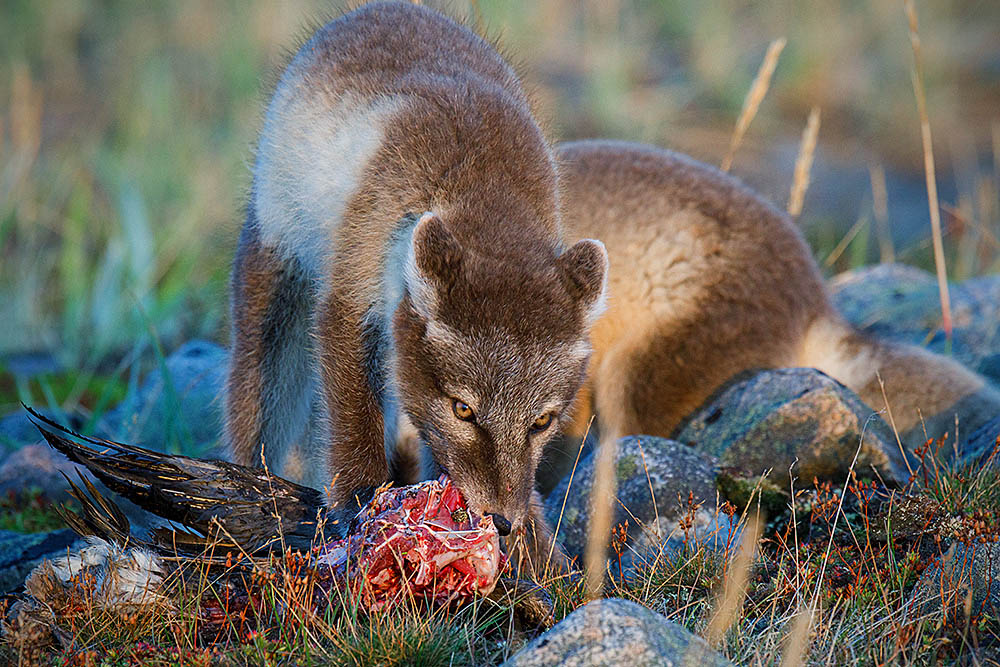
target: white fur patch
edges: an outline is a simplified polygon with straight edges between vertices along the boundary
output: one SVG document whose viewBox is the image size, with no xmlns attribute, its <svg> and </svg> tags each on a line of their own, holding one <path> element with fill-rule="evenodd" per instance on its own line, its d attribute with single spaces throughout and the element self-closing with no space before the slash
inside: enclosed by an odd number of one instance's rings
<svg viewBox="0 0 1000 667">
<path fill-rule="evenodd" d="M 312 90 L 305 82 L 296 81 L 281 85 L 276 93 L 267 113 L 256 162 L 254 203 L 263 243 L 297 258 L 309 274 L 321 280 L 325 278 L 327 261 L 347 203 L 358 188 L 364 171 L 381 144 L 385 127 L 400 104 L 392 98 L 362 99 L 346 94 L 331 105 L 326 93 Z"/>
<path fill-rule="evenodd" d="M 594 244 L 599 247 L 603 260 L 604 268 L 602 282 L 599 294 L 588 307 L 585 314 L 586 323 L 588 327 L 594 324 L 604 313 L 607 307 L 607 298 L 608 276 L 610 268 L 607 250 L 603 242 L 596 239 L 584 239 L 587 241 Z"/>
<path fill-rule="evenodd" d="M 799 365 L 818 369 L 856 392 L 874 379 L 879 369 L 879 361 L 870 349 L 865 348 L 852 355 L 845 349 L 844 338 L 847 332 L 845 328 L 822 318 L 811 325 L 805 335 L 800 353 Z"/>
<path fill-rule="evenodd" d="M 136 547 L 124 549 L 117 545 L 91 536 L 87 541 L 88 545 L 76 553 L 71 553 L 47 562 L 58 580 L 66 584 L 85 571 L 94 576 L 93 600 L 105 608 L 121 605 L 139 605 L 163 602 L 163 598 L 160 590 L 166 571 L 160 559 L 150 551 Z"/>
<path fill-rule="evenodd" d="M 404 283 L 411 302 L 414 308 L 421 317 L 432 323 L 436 312 L 437 299 L 435 286 L 422 274 L 416 264 L 414 244 L 411 236 L 407 249 L 403 270 Z M 418 226 L 427 219 L 435 215 L 430 212 L 424 212 L 417 224 Z"/>
<path fill-rule="evenodd" d="M 585 359 L 592 351 L 592 346 L 588 340 L 580 340 L 571 344 L 565 353 L 572 359 L 579 362 Z"/>
</svg>

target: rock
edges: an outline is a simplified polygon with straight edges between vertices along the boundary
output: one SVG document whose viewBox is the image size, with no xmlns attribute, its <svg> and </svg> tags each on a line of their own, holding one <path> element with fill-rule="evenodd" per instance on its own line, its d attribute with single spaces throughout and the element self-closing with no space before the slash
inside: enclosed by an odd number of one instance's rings
<svg viewBox="0 0 1000 667">
<path fill-rule="evenodd" d="M 589 431 L 586 440 L 566 435 L 561 435 L 553 439 L 545 448 L 542 459 L 536 472 L 536 479 L 535 488 L 541 493 L 543 497 L 547 497 L 562 480 L 572 472 L 574 465 L 580 461 L 584 461 L 593 450 L 597 443 L 597 434 L 593 431 Z"/>
<path fill-rule="evenodd" d="M 886 481 L 906 482 L 909 475 L 905 460 L 888 426 L 849 389 L 817 370 L 804 368 L 760 371 L 739 376 L 723 387 L 688 419 L 674 435 L 675 439 L 704 454 L 717 457 L 721 465 L 733 474 L 755 479 L 765 471 L 772 470 L 771 483 L 786 487 L 790 467 L 795 464 L 795 475 L 806 484 L 814 478 L 840 480 L 846 476 L 858 447 L 862 443 L 855 470 L 859 476 L 872 476 L 872 467 Z"/>
<path fill-rule="evenodd" d="M 941 309 L 937 281 L 933 274 L 905 265 L 892 264 L 867 267 L 836 276 L 830 284 L 833 302 L 846 319 L 861 330 L 881 337 L 923 346 L 938 353 L 947 353 L 947 341 L 941 326 Z M 1000 298 L 1000 276 L 984 276 L 949 286 L 953 323 L 953 337 L 951 353 L 956 359 L 1000 386 Z"/>
<path fill-rule="evenodd" d="M 701 667 L 732 665 L 730 661 L 715 651 L 703 640 L 676 623 L 672 622 L 636 603 L 620 599 L 604 599 L 594 601 L 576 610 L 547 632 L 538 637 L 504 663 L 505 667 L 539 667 L 552 666 L 583 667 L 608 667 L 622 665 L 630 667 L 695 665 Z"/>
<path fill-rule="evenodd" d="M 652 436 L 630 436 L 619 441 L 616 467 L 618 483 L 615 525 L 629 521 L 628 549 L 624 550 L 623 567 L 627 566 L 634 554 L 646 554 L 669 538 L 682 539 L 683 535 L 676 525 L 688 511 L 689 494 L 698 509 L 693 509 L 694 535 L 704 539 L 716 535 L 724 541 L 730 529 L 728 525 L 717 525 L 715 477 L 716 473 L 714 460 L 674 441 Z M 572 489 L 567 475 L 545 500 L 546 515 L 552 526 L 560 525 L 558 537 L 569 555 L 580 559 L 585 548 L 590 525 L 589 516 L 590 495 L 594 480 L 595 452 L 581 461 L 572 478 Z"/>
<path fill-rule="evenodd" d="M 40 437 L 38 430 L 28 421 L 27 414 L 22 411 L 10 414 L 0 419 L 0 457 L 4 457 L 21 446 L 30 442 L 36 442 Z"/>
<path fill-rule="evenodd" d="M 24 446 L 10 455 L 0 467 L 0 495 L 6 496 L 10 492 L 21 492 L 37 487 L 52 501 L 61 501 L 66 499 L 68 486 L 64 474 L 74 480 L 78 480 L 77 471 L 85 471 L 85 469 L 72 463 L 61 454 L 57 452 L 46 443 L 42 442 Z"/>
<path fill-rule="evenodd" d="M 167 383 L 161 370 L 153 371 L 145 380 L 140 390 L 106 415 L 97 426 L 113 439 L 150 449 L 198 456 L 203 454 L 219 440 L 222 427 L 222 408 L 221 397 L 226 372 L 227 352 L 220 346 L 204 341 L 190 341 L 179 348 L 165 360 Z"/>
<path fill-rule="evenodd" d="M 967 545 L 955 542 L 938 562 L 929 567 L 918 582 L 911 597 L 911 603 L 921 615 L 938 614 L 944 609 L 949 618 L 964 618 L 966 606 L 971 591 L 971 616 L 976 617 L 985 612 L 995 613 L 1000 611 L 1000 543 L 994 542 L 989 543 L 979 542 Z"/>
<path fill-rule="evenodd" d="M 29 420 L 27 411 L 23 409 L 18 410 L 0 419 L 0 451 L 6 449 L 13 451 L 24 445 L 41 441 L 41 436 L 38 430 Z M 77 430 L 83 426 L 83 420 L 76 415 L 56 414 L 49 410 L 36 408 L 40 414 L 64 424 L 69 428 Z"/>
<path fill-rule="evenodd" d="M 37 350 L 6 355 L 0 360 L 0 364 L 7 373 L 26 379 L 40 375 L 61 372 L 64 368 L 55 355 L 48 351 L 42 350 Z"/>
<path fill-rule="evenodd" d="M 1000 465 L 1000 450 L 994 455 L 1000 435 L 1000 414 L 993 419 L 974 431 L 963 443 L 960 452 L 962 462 L 975 466 L 984 465 L 992 456 L 994 465 Z"/>
<path fill-rule="evenodd" d="M 22 585 L 25 577 L 43 558 L 65 553 L 67 549 L 76 549 L 80 546 L 76 544 L 79 539 L 71 530 L 65 529 L 46 533 L 23 534 L 10 531 L 0 530 L 0 594 L 12 592 Z"/>
<path fill-rule="evenodd" d="M 74 464 L 43 441 L 23 447 L 11 454 L 0 467 L 0 497 L 12 492 L 16 493 L 38 488 L 52 502 L 64 502 L 69 498 L 67 476 L 79 485 L 79 471 L 106 497 L 113 500 L 124 513 L 131 523 L 134 536 L 146 538 L 151 530 L 161 524 L 155 517 L 109 489 L 82 466 Z"/>
</svg>

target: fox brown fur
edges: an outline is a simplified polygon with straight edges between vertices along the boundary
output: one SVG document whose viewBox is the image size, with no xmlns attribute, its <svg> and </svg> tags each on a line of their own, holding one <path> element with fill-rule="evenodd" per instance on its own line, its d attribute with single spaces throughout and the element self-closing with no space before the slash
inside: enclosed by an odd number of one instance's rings
<svg viewBox="0 0 1000 667">
<path fill-rule="evenodd" d="M 667 150 L 614 142 L 580 142 L 549 148 L 514 72 L 485 40 L 434 11 L 406 3 L 373 3 L 325 25 L 302 47 L 282 76 L 267 111 L 254 168 L 252 194 L 232 273 L 233 348 L 226 406 L 226 435 L 237 463 L 269 465 L 274 472 L 319 488 L 331 485 L 334 503 L 346 503 L 360 489 L 394 479 L 409 482 L 414 440 L 426 451 L 424 476 L 442 468 L 453 477 L 474 510 L 502 515 L 518 529 L 534 524 L 539 546 L 548 538 L 532 485 L 542 449 L 559 428 L 579 436 L 596 412 L 603 437 L 635 433 L 668 435 L 723 382 L 745 369 L 812 365 L 845 383 L 876 409 L 884 407 L 880 377 L 900 431 L 914 429 L 922 415 L 942 413 L 972 396 L 999 407 L 1000 399 L 979 377 L 951 361 L 914 348 L 870 340 L 845 323 L 830 304 L 820 273 L 800 233 L 788 217 L 725 174 Z"/>
<path fill-rule="evenodd" d="M 600 241 L 582 240 L 567 249 L 561 236 L 556 163 L 514 72 L 485 40 L 435 11 L 407 3 L 372 3 L 325 25 L 303 46 L 283 74 L 267 111 L 256 158 L 251 200 L 232 272 L 233 356 L 228 383 L 226 430 L 235 460 L 245 464 L 265 462 L 277 472 L 320 488 L 332 484 L 333 501 L 342 504 L 360 490 L 391 479 L 399 422 L 409 422 L 432 455 L 428 468 L 446 470 L 463 492 L 471 508 L 521 530 L 532 522 L 535 469 L 546 443 L 556 433 L 585 377 L 589 355 L 588 330 L 603 304 L 607 257 Z"/>
<path fill-rule="evenodd" d="M 581 401 L 570 432 L 580 436 L 596 410 L 602 428 L 618 434 L 670 435 L 681 420 L 699 406 L 726 380 L 747 369 L 805 366 L 817 368 L 854 390 L 869 405 L 880 410 L 889 405 L 896 428 L 913 443 L 924 439 L 921 419 L 941 416 L 941 427 L 953 426 L 956 412 L 963 421 L 962 428 L 973 428 L 986 418 L 1000 413 L 1000 395 L 979 376 L 954 361 L 913 346 L 878 341 L 852 328 L 834 309 L 810 251 L 793 220 L 732 178 L 682 155 L 654 147 L 607 141 L 584 141 L 558 146 L 564 222 L 569 240 L 582 236 L 598 238 L 605 243 L 609 258 L 607 311 L 593 327 L 591 371 L 582 392 L 593 399 Z"/>
</svg>

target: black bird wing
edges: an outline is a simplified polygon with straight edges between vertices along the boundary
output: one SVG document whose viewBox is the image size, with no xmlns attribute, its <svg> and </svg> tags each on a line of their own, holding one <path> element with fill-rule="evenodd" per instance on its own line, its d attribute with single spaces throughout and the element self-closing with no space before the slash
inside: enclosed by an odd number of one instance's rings
<svg viewBox="0 0 1000 667">
<path fill-rule="evenodd" d="M 84 466 L 109 488 L 156 515 L 182 525 L 186 530 L 157 530 L 156 539 L 164 546 L 189 553 L 203 551 L 210 543 L 253 553 L 269 549 L 308 549 L 316 539 L 317 527 L 325 515 L 325 498 L 319 491 L 290 482 L 265 471 L 218 460 L 203 460 L 185 456 L 164 454 L 126 444 L 80 435 L 25 406 L 46 441 L 71 460 Z M 114 511 L 107 511 L 108 516 L 115 517 Z"/>
<path fill-rule="evenodd" d="M 79 476 L 84 489 L 76 485 L 69 477 L 64 474 L 70 488 L 69 493 L 81 506 L 81 513 L 78 514 L 65 506 L 55 506 L 57 513 L 72 530 L 81 536 L 95 536 L 124 547 L 132 540 L 129 520 L 117 506 L 102 495 L 89 479 L 80 472 Z"/>
</svg>

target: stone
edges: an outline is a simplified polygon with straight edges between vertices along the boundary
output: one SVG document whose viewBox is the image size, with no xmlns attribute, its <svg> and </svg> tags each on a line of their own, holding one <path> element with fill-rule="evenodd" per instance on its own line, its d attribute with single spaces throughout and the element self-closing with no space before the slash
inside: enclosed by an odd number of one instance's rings
<svg viewBox="0 0 1000 667">
<path fill-rule="evenodd" d="M 949 285 L 953 324 L 953 340 L 949 347 L 941 325 L 941 307 L 936 278 L 933 274 L 908 266 L 892 264 L 861 268 L 836 277 L 830 282 L 833 302 L 850 322 L 861 330 L 883 338 L 925 347 L 931 351 L 949 356 L 982 375 L 995 387 L 1000 387 L 1000 275 L 984 276 Z M 983 443 L 972 444 L 968 437 L 996 416 L 996 392 L 988 388 L 964 398 L 939 415 L 926 415 L 923 424 L 900 436 L 907 446 L 918 446 L 926 440 L 924 432 L 935 437 L 948 431 L 954 439 L 956 414 L 962 416 L 958 429 L 960 450 L 970 453 Z"/>
<path fill-rule="evenodd" d="M 693 521 L 692 536 L 706 540 L 715 537 L 725 541 L 731 529 L 722 514 L 723 525 L 718 524 L 719 516 L 716 506 L 716 466 L 713 459 L 672 440 L 651 436 L 630 436 L 619 441 L 616 468 L 618 487 L 613 526 L 628 524 L 627 548 L 623 549 L 623 568 L 628 566 L 636 554 L 645 555 L 672 539 L 675 544 L 682 543 L 685 536 L 677 524 L 690 512 Z M 545 499 L 545 512 L 551 526 L 559 528 L 557 537 L 569 556 L 580 560 L 585 549 L 590 526 L 590 499 L 597 453 L 592 453 L 581 461 L 572 478 L 566 476 Z M 617 570 L 617 554 L 613 554 L 612 574 Z"/>
<path fill-rule="evenodd" d="M 225 349 L 210 342 L 196 340 L 185 343 L 165 360 L 166 375 L 159 370 L 151 372 L 139 390 L 105 415 L 98 423 L 98 428 L 112 439 L 153 450 L 197 456 L 202 456 L 219 442 L 222 430 L 222 397 L 228 356 Z"/>
<path fill-rule="evenodd" d="M 44 350 L 37 350 L 4 355 L 0 361 L 0 365 L 7 372 L 15 376 L 26 379 L 46 374 L 58 373 L 65 369 L 52 352 Z"/>
<path fill-rule="evenodd" d="M 4 457 L 25 444 L 39 440 L 40 436 L 38 431 L 27 417 L 27 413 L 22 410 L 0 418 L 0 457 Z"/>
<path fill-rule="evenodd" d="M 78 550 L 83 542 L 78 543 L 79 539 L 71 530 L 64 529 L 46 533 L 24 534 L 4 530 L 0 530 L 0 594 L 5 594 L 17 590 L 22 584 L 28 573 L 45 558 L 67 553 L 67 549 Z"/>
<path fill-rule="evenodd" d="M 78 473 L 82 473 L 97 489 L 101 494 L 114 502 L 130 521 L 133 535 L 144 540 L 150 536 L 151 531 L 163 523 L 158 518 L 110 490 L 82 466 L 74 464 L 46 443 L 42 442 L 25 446 L 13 453 L 0 467 L 0 495 L 5 496 L 11 492 L 17 493 L 37 488 L 52 502 L 62 503 L 70 498 L 67 477 L 81 487 Z"/>
<path fill-rule="evenodd" d="M 874 471 L 886 481 L 907 482 L 909 475 L 906 461 L 888 426 L 849 389 L 814 368 L 768 370 L 742 374 L 725 385 L 689 418 L 674 435 L 675 439 L 704 454 L 715 457 L 730 474 L 755 479 L 770 470 L 770 482 L 784 488 L 793 465 L 795 476 L 808 485 L 814 480 L 841 480 L 845 478 L 861 442 L 855 470 L 860 477 L 872 477 Z"/>
<path fill-rule="evenodd" d="M 64 474 L 74 481 L 78 481 L 77 471 L 86 472 L 82 466 L 75 465 L 44 442 L 24 446 L 10 455 L 0 467 L 0 495 L 5 496 L 12 492 L 17 493 L 36 488 L 40 489 L 45 496 L 54 501 L 62 501 L 66 499 L 68 486 Z"/>
<path fill-rule="evenodd" d="M 636 603 L 620 599 L 601 599 L 592 602 L 576 610 L 547 632 L 539 636 L 504 663 L 504 667 L 606 667 L 624 665 L 631 667 L 662 666 L 670 667 L 679 666 L 706 667 L 733 665 L 730 661 L 715 651 L 703 640 L 676 623 L 672 622 Z"/>
<path fill-rule="evenodd" d="M 26 410 L 20 408 L 0 419 L 0 451 L 12 452 L 24 445 L 38 442 L 42 439 L 39 431 L 30 420 Z M 36 409 L 39 413 L 64 425 L 75 430 L 82 427 L 84 421 L 77 415 L 56 414 L 48 409 Z"/>
<path fill-rule="evenodd" d="M 889 264 L 860 268 L 835 277 L 829 284 L 834 304 L 850 323 L 862 330 L 880 337 L 927 347 L 932 351 L 951 355 L 957 360 L 1000 386 L 1000 276 L 984 276 L 949 285 L 953 324 L 953 338 L 950 353 L 943 329 L 940 301 L 936 278 L 933 274 L 905 265 Z"/>
<path fill-rule="evenodd" d="M 998 440 L 1000 440 L 1000 414 L 993 419 L 975 430 L 963 443 L 960 451 L 961 461 L 967 465 L 979 466 L 984 464 L 992 459 L 993 465 L 1000 465 L 1000 449 L 998 449 Z"/>
<path fill-rule="evenodd" d="M 1000 542 L 977 542 L 967 545 L 955 542 L 939 560 L 927 568 L 915 587 L 909 603 L 915 607 L 914 611 L 922 615 L 935 615 L 944 612 L 950 618 L 963 618 L 971 595 L 970 615 L 975 618 L 986 612 L 994 614 L 1000 612 Z"/>
</svg>

